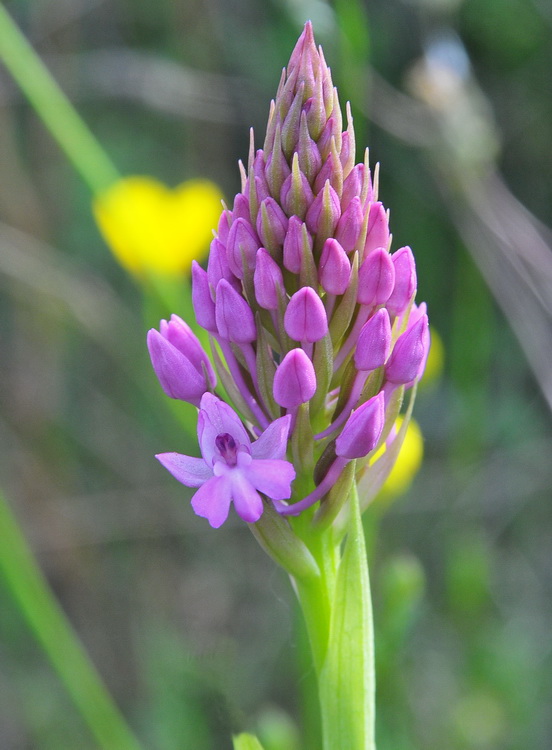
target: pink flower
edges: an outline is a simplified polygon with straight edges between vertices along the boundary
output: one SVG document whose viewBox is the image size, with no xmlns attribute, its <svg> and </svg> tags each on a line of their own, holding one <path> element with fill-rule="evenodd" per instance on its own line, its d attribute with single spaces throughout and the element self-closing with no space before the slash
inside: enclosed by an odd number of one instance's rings
<svg viewBox="0 0 552 750">
<path fill-rule="evenodd" d="M 272 422 L 256 441 L 252 442 L 241 420 L 232 408 L 207 391 L 201 399 L 198 421 L 198 438 L 203 458 L 192 457 L 176 453 L 164 453 L 156 456 L 163 466 L 179 481 L 186 486 L 199 488 L 192 500 L 192 506 L 196 514 L 207 519 L 213 528 L 221 526 L 227 518 L 231 501 L 239 516 L 248 523 L 255 523 L 262 516 L 263 504 L 260 492 L 273 500 L 289 499 L 291 495 L 291 483 L 295 477 L 295 470 L 290 462 L 284 460 L 291 417 L 287 415 Z"/>
</svg>

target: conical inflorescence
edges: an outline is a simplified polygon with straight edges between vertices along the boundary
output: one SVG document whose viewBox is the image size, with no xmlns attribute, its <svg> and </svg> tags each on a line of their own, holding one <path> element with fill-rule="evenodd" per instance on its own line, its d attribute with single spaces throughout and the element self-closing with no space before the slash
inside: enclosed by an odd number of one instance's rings
<svg viewBox="0 0 552 750">
<path fill-rule="evenodd" d="M 191 504 L 216 527 L 226 519 L 231 501 L 244 521 L 257 522 L 268 501 L 283 515 L 295 515 L 318 503 L 329 505 L 333 489 L 345 477 L 370 480 L 370 457 L 382 443 L 396 438 L 393 426 L 405 393 L 421 378 L 429 348 L 429 330 L 425 304 L 415 305 L 416 273 L 412 250 L 406 246 L 391 252 L 388 214 L 377 196 L 377 183 L 366 160 L 356 165 L 354 131 L 349 108 L 344 128 L 338 96 L 321 49 L 316 50 L 311 24 L 307 23 L 294 49 L 271 106 L 264 145 L 256 151 L 252 132 L 247 171 L 241 164 L 242 186 L 230 209 L 223 210 L 205 269 L 195 262 L 192 269 L 193 301 L 197 323 L 211 335 L 214 368 L 188 325 L 175 316 L 147 335 L 152 363 L 166 394 L 199 406 L 198 432 L 202 459 L 167 452 L 157 458 L 185 485 L 200 488 Z M 218 393 L 215 372 L 224 388 L 224 398 Z M 373 480 L 381 483 L 382 469 Z"/>
</svg>

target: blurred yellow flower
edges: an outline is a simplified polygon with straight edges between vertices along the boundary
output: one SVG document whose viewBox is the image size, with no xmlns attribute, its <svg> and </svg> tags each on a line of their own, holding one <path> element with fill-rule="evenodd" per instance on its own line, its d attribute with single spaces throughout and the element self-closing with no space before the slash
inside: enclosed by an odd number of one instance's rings
<svg viewBox="0 0 552 750">
<path fill-rule="evenodd" d="M 201 179 L 189 180 L 172 189 L 152 178 L 143 176 L 132 176 L 119 180 L 95 198 L 93 206 L 95 218 L 103 236 L 119 263 L 127 270 L 139 277 L 151 274 L 175 275 L 188 271 L 192 261 L 205 255 L 220 215 L 222 194 L 214 183 Z"/>
<path fill-rule="evenodd" d="M 423 437 L 419 426 L 415 420 L 411 419 L 407 427 L 403 443 L 396 461 L 380 492 L 380 496 L 385 499 L 391 499 L 406 492 L 419 469 L 423 458 Z M 386 449 L 385 443 L 379 449 L 372 458 L 372 463 L 382 456 Z M 399 432 L 403 419 L 402 414 L 397 419 L 395 425 L 395 432 Z"/>
</svg>

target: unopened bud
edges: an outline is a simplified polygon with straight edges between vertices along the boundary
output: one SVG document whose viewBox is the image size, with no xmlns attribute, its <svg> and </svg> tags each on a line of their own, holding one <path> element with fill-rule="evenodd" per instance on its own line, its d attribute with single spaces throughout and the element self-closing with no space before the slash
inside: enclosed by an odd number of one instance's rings
<svg viewBox="0 0 552 750">
<path fill-rule="evenodd" d="M 349 203 L 346 209 L 342 214 L 339 220 L 336 230 L 336 238 L 347 253 L 351 252 L 355 247 L 361 231 L 363 222 L 363 214 L 360 197 L 356 195 Z"/>
<path fill-rule="evenodd" d="M 376 248 L 364 261 L 359 269 L 358 302 L 367 306 L 374 306 L 384 304 L 392 293 L 395 281 L 395 268 L 390 255 L 384 248 Z"/>
<path fill-rule="evenodd" d="M 174 314 L 170 321 L 162 320 L 160 324 L 160 331 L 152 329 L 148 332 L 147 343 L 153 368 L 165 393 L 170 397 L 189 402 L 198 407 L 202 396 L 209 388 L 216 386 L 216 378 L 208 358 L 199 341 L 188 325 Z"/>
<path fill-rule="evenodd" d="M 365 402 L 351 414 L 336 441 L 335 452 L 339 456 L 351 459 L 364 457 L 375 448 L 380 438 L 385 421 L 384 398 L 382 391 L 379 394 Z"/>
<path fill-rule="evenodd" d="M 395 281 L 392 293 L 387 301 L 387 306 L 391 313 L 398 314 L 402 313 L 408 306 L 416 290 L 417 281 L 416 274 L 415 261 L 410 247 L 406 246 L 396 251 L 391 257 L 395 271 Z"/>
<path fill-rule="evenodd" d="M 258 303 L 262 308 L 272 310 L 278 309 L 278 305 L 279 291 L 283 293 L 284 287 L 283 276 L 280 268 L 270 255 L 264 248 L 260 248 L 257 253 L 257 260 L 254 275 L 254 282 L 255 296 Z"/>
<path fill-rule="evenodd" d="M 341 245 L 336 239 L 330 238 L 325 243 L 322 252 L 319 267 L 319 277 L 320 283 L 326 292 L 330 294 L 339 295 L 344 294 L 348 286 L 351 272 L 351 268 L 349 260 L 345 251 Z"/>
<path fill-rule="evenodd" d="M 278 367 L 274 377 L 273 392 L 275 401 L 284 408 L 292 409 L 310 400 L 316 391 L 316 377 L 313 364 L 303 349 L 297 348 L 288 352 Z"/>
<path fill-rule="evenodd" d="M 380 247 L 387 248 L 389 241 L 389 229 L 387 216 L 384 208 L 381 202 L 369 203 L 369 214 L 366 241 L 365 240 L 364 256 L 365 258 L 375 249 Z"/>
<path fill-rule="evenodd" d="M 253 228 L 249 222 L 243 218 L 239 218 L 233 222 L 230 229 L 227 244 L 227 257 L 230 269 L 237 278 L 243 278 L 243 263 L 249 270 L 254 268 L 256 253 L 260 245 L 258 238 Z"/>
<path fill-rule="evenodd" d="M 215 305 L 212 298 L 207 273 L 195 260 L 192 263 L 192 302 L 197 323 L 206 330 L 212 333 L 217 333 L 217 327 L 215 317 Z"/>
<path fill-rule="evenodd" d="M 303 251 L 303 243 L 304 239 L 303 230 L 303 223 L 297 216 L 292 216 L 289 220 L 288 229 L 283 246 L 283 263 L 285 268 L 295 274 L 299 274 L 301 270 L 301 262 Z M 312 239 L 307 231 L 307 237 L 312 250 Z"/>
<path fill-rule="evenodd" d="M 384 307 L 375 313 L 365 324 L 360 332 L 357 343 L 354 356 L 356 368 L 361 371 L 371 371 L 383 365 L 389 355 L 391 343 L 391 326 L 388 312 Z"/>
<path fill-rule="evenodd" d="M 322 339 L 327 332 L 328 326 L 326 312 L 322 300 L 312 287 L 303 287 L 290 298 L 284 317 L 284 328 L 289 337 L 296 341 L 314 342 Z"/>
<path fill-rule="evenodd" d="M 257 218 L 257 230 L 264 247 L 273 255 L 276 254 L 283 244 L 286 235 L 288 224 L 288 220 L 282 209 L 271 196 L 261 203 L 259 212 Z"/>
<path fill-rule="evenodd" d="M 257 335 L 253 314 L 245 299 L 223 278 L 217 286 L 215 309 L 217 330 L 222 338 L 237 343 L 249 343 L 255 340 Z"/>
<path fill-rule="evenodd" d="M 428 316 L 424 314 L 398 338 L 385 369 L 386 380 L 396 385 L 408 384 L 415 380 L 418 375 L 421 366 L 426 356 L 426 350 L 429 344 L 428 325 Z"/>
<path fill-rule="evenodd" d="M 322 235 L 322 239 L 325 239 L 333 234 L 340 217 L 340 203 L 338 195 L 331 186 L 328 180 L 323 189 L 317 196 L 311 205 L 307 213 L 306 222 L 308 229 L 314 234 Z"/>
</svg>

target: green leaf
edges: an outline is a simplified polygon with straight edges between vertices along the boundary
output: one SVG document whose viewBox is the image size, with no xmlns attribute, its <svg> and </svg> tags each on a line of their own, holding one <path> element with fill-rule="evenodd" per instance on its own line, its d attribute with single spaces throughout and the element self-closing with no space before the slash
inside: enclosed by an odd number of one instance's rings
<svg viewBox="0 0 552 750">
<path fill-rule="evenodd" d="M 64 685 L 74 704 L 96 739 L 97 747 L 106 750 L 140 750 L 141 746 L 116 705 L 68 619 L 58 602 L 40 569 L 11 509 L 0 491 L 0 577 L 4 579 L 28 626 Z"/>
<path fill-rule="evenodd" d="M 233 736 L 233 746 L 234 750 L 263 750 L 262 746 L 257 738 L 253 735 L 245 733 L 240 733 L 242 734 Z"/>
<path fill-rule="evenodd" d="M 374 707 L 375 685 L 372 611 L 364 535 L 360 514 L 356 487 L 353 486 L 350 501 L 350 516 L 347 539 L 338 571 L 330 625 L 329 648 L 320 673 L 320 695 L 323 726 L 324 750 L 374 750 L 374 730 L 375 714 Z"/>
</svg>

